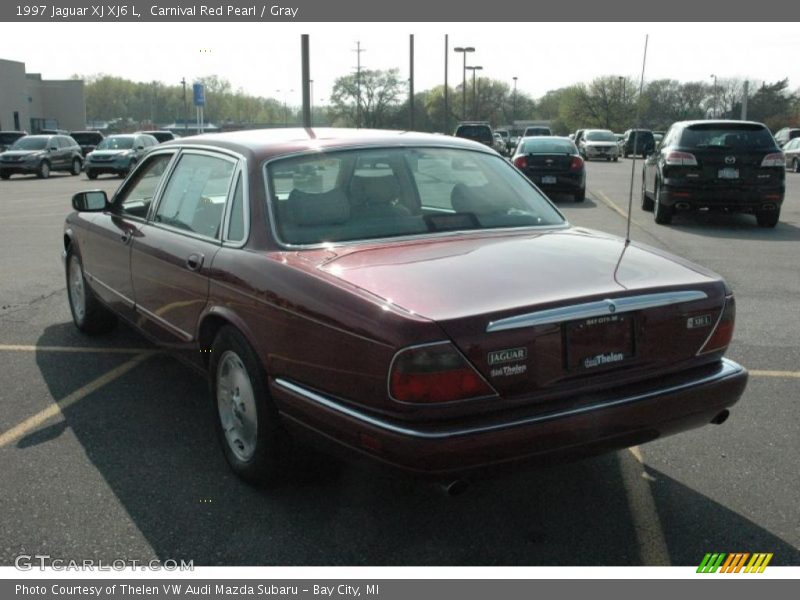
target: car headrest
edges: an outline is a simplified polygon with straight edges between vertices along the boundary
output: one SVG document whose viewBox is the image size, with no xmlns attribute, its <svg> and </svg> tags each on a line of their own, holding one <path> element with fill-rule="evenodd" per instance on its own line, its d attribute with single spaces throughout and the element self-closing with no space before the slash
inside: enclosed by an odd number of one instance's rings
<svg viewBox="0 0 800 600">
<path fill-rule="evenodd" d="M 350 216 L 350 205 L 346 196 L 341 189 L 335 188 L 327 192 L 317 193 L 309 193 L 296 189 L 291 192 L 287 200 L 287 211 L 289 219 L 296 225 L 303 226 L 335 225 L 346 222 Z"/>
<path fill-rule="evenodd" d="M 398 180 L 394 175 L 388 175 L 384 176 L 374 177 L 353 176 L 350 188 L 351 198 L 354 205 L 363 205 L 363 206 L 388 204 L 397 199 L 400 194 L 400 186 Z"/>
<path fill-rule="evenodd" d="M 488 184 L 483 186 L 467 186 L 462 183 L 457 183 L 453 188 L 451 192 L 451 204 L 453 209 L 457 212 L 469 212 L 475 214 L 486 214 L 496 211 L 497 207 L 493 206 L 491 202 L 493 195 L 490 191 Z"/>
</svg>

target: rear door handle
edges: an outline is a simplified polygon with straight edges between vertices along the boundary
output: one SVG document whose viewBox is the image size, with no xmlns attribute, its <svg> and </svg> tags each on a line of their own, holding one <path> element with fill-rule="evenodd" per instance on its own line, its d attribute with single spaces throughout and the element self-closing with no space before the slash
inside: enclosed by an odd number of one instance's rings
<svg viewBox="0 0 800 600">
<path fill-rule="evenodd" d="M 186 265 L 189 270 L 194 271 L 199 271 L 203 265 L 204 259 L 204 255 L 199 253 L 192 253 L 186 260 Z"/>
</svg>

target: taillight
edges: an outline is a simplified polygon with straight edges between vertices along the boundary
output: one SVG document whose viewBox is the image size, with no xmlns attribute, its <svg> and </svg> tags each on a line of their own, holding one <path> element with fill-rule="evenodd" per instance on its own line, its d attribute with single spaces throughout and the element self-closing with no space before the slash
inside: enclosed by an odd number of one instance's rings
<svg viewBox="0 0 800 600">
<path fill-rule="evenodd" d="M 389 374 L 389 388 L 390 396 L 397 401 L 415 403 L 440 403 L 496 395 L 496 393 L 455 347 L 448 342 L 404 349 L 396 355 Z"/>
<path fill-rule="evenodd" d="M 666 164 L 670 165 L 687 166 L 697 166 L 697 161 L 695 156 L 690 153 L 677 151 L 673 151 L 668 153 L 665 159 Z"/>
<path fill-rule="evenodd" d="M 519 168 L 522 169 L 527 167 L 527 158 L 524 156 L 518 156 L 518 157 L 514 159 L 514 165 Z"/>
<path fill-rule="evenodd" d="M 577 156 L 574 156 L 571 161 L 570 166 L 570 171 L 576 171 L 580 170 L 583 166 L 584 162 L 582 158 Z"/>
<path fill-rule="evenodd" d="M 783 153 L 772 153 L 765 156 L 761 163 L 761 167 L 785 167 L 785 158 Z"/>
<path fill-rule="evenodd" d="M 734 330 L 735 312 L 735 302 L 733 296 L 726 297 L 722 313 L 709 337 L 699 351 L 698 355 L 706 354 L 726 350 L 732 339 Z"/>
</svg>

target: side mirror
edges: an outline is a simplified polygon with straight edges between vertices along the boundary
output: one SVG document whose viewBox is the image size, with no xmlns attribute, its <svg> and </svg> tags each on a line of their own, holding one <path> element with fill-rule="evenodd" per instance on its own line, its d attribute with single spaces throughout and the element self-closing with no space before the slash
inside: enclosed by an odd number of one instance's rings
<svg viewBox="0 0 800 600">
<path fill-rule="evenodd" d="M 49 149 L 49 150 L 55 152 L 53 151 L 58 151 L 58 147 L 56 146 L 51 146 Z"/>
<path fill-rule="evenodd" d="M 106 192 L 101 190 L 88 191 L 76 193 L 72 198 L 72 205 L 75 210 L 79 212 L 100 212 L 108 208 L 109 204 Z"/>
<path fill-rule="evenodd" d="M 137 145 L 137 150 L 143 150 L 144 148 L 144 146 L 143 145 L 139 145 L 138 147 Z"/>
</svg>

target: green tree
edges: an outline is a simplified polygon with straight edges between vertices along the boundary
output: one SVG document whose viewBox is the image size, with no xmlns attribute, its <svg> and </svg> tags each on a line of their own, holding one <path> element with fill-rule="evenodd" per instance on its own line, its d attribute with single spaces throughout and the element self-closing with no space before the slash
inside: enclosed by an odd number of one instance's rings
<svg viewBox="0 0 800 600">
<path fill-rule="evenodd" d="M 371 70 L 363 69 L 360 74 L 360 82 L 357 74 L 349 74 L 336 79 L 331 96 L 331 108 L 335 125 L 354 126 L 360 122 L 361 127 L 382 128 L 390 126 L 398 111 L 404 84 L 399 80 L 399 69 L 381 70 Z"/>
</svg>

